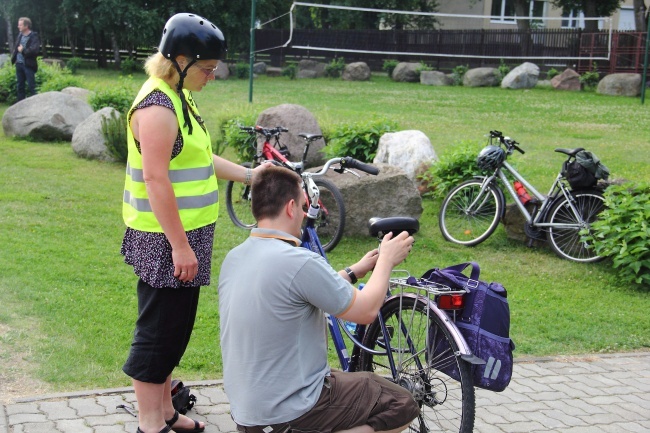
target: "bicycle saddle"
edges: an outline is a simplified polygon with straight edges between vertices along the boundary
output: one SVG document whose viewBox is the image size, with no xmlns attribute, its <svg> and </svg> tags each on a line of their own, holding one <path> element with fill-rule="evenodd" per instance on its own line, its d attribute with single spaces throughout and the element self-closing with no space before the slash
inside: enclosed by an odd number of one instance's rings
<svg viewBox="0 0 650 433">
<path fill-rule="evenodd" d="M 561 153 L 563 153 L 571 157 L 575 157 L 575 155 L 579 152 L 584 150 L 585 149 L 580 147 L 578 148 L 572 149 L 556 148 L 555 151 Z"/>
<path fill-rule="evenodd" d="M 322 138 L 322 135 L 318 134 L 299 133 L 298 135 L 304 139 L 308 141 L 313 141 Z"/>
<path fill-rule="evenodd" d="M 371 236 L 375 236 L 381 239 L 386 233 L 393 232 L 394 237 L 403 231 L 407 231 L 411 235 L 415 233 L 419 230 L 419 222 L 415 218 L 407 217 L 390 217 L 384 218 L 374 217 L 369 220 L 369 230 Z"/>
</svg>

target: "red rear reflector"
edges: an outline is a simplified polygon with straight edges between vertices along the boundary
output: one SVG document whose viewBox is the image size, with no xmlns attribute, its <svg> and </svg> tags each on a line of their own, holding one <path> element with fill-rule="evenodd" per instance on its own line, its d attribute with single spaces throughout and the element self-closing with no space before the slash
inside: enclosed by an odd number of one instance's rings
<svg viewBox="0 0 650 433">
<path fill-rule="evenodd" d="M 456 309 L 462 309 L 464 304 L 463 299 L 463 295 L 459 294 L 454 295 L 439 295 L 437 303 L 439 308 L 447 310 Z"/>
</svg>

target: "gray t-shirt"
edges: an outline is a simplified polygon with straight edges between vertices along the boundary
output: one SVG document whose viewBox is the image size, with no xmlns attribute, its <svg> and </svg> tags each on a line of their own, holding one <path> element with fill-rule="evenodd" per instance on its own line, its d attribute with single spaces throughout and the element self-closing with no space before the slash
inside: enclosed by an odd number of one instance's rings
<svg viewBox="0 0 650 433">
<path fill-rule="evenodd" d="M 223 361 L 224 387 L 229 399 L 233 419 L 240 425 L 251 426 L 274 424 L 293 420 L 309 411 L 319 398 L 324 379 L 330 372 L 327 360 L 326 312 L 334 316 L 341 314 L 351 306 L 355 288 L 334 270 L 324 258 L 306 249 L 295 246 L 300 241 L 289 234 L 272 230 L 254 229 L 246 241 L 229 252 L 222 265 L 219 278 L 219 303 L 221 346 Z"/>
</svg>

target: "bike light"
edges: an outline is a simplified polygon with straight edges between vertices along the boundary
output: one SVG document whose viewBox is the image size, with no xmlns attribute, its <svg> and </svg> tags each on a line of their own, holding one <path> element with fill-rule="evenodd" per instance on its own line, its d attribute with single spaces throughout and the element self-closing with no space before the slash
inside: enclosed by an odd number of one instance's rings
<svg viewBox="0 0 650 433">
<path fill-rule="evenodd" d="M 439 295 L 437 301 L 439 308 L 446 310 L 462 309 L 464 305 L 464 299 L 462 294 L 455 294 L 453 295 Z"/>
</svg>

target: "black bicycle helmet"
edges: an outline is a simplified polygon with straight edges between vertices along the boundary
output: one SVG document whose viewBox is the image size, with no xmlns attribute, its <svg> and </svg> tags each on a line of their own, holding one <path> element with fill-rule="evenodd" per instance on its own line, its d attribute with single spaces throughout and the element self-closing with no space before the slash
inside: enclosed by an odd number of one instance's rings
<svg viewBox="0 0 650 433">
<path fill-rule="evenodd" d="M 193 131 L 186 100 L 182 90 L 185 77 L 189 68 L 199 60 L 224 60 L 227 49 L 226 42 L 222 32 L 208 20 L 198 15 L 190 13 L 178 13 L 171 17 L 165 25 L 159 47 L 159 51 L 163 56 L 171 61 L 179 74 L 179 81 L 176 89 L 181 99 L 183 115 L 185 122 L 184 127 L 188 126 L 188 132 L 191 136 Z M 176 60 L 178 55 L 183 55 L 191 59 L 183 71 Z"/>
<path fill-rule="evenodd" d="M 505 152 L 500 146 L 489 145 L 482 149 L 477 158 L 477 165 L 480 170 L 489 171 L 494 171 L 506 158 Z"/>
<path fill-rule="evenodd" d="M 208 60 L 212 59 L 223 60 L 226 54 L 227 46 L 223 33 L 213 24 L 208 20 L 198 15 L 189 13 L 180 13 L 171 17 L 165 25 L 159 47 L 159 51 L 163 54 L 165 58 L 172 59 L 179 55 L 183 55 L 194 60 Z"/>
</svg>

